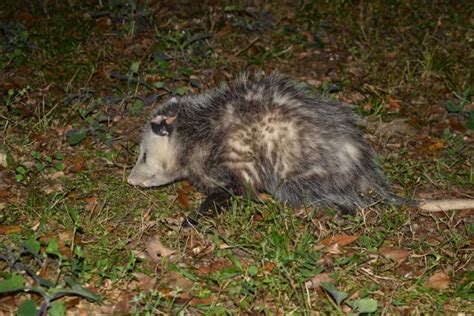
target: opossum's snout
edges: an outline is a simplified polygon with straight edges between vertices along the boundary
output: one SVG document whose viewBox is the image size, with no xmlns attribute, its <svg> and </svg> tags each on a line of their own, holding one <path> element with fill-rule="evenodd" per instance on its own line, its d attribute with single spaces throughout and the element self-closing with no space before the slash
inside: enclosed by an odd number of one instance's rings
<svg viewBox="0 0 474 316">
<path fill-rule="evenodd" d="M 168 177 L 161 174 L 147 175 L 140 173 L 140 166 L 133 169 L 127 179 L 127 182 L 131 185 L 143 187 L 153 187 L 165 185 L 170 183 L 176 180 L 172 177 Z"/>
<path fill-rule="evenodd" d="M 127 179 L 128 184 L 136 186 L 142 186 L 141 184 L 143 183 L 143 179 L 140 179 L 140 178 L 133 175 L 133 171 L 132 173 L 130 173 Z"/>
</svg>

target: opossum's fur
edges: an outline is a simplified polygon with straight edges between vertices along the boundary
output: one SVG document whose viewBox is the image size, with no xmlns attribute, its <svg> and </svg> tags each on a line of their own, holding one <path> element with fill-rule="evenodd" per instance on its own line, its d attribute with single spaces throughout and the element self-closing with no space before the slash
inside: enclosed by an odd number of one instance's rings
<svg viewBox="0 0 474 316">
<path fill-rule="evenodd" d="M 379 199 L 394 203 L 410 203 L 392 194 L 380 170 L 374 161 L 372 153 L 355 121 L 353 112 L 349 107 L 338 102 L 316 97 L 298 89 L 293 82 L 275 73 L 268 76 L 258 74 L 252 77 L 243 74 L 235 81 L 203 94 L 174 98 L 158 107 L 151 120 L 145 127 L 138 160 L 128 179 L 129 183 L 146 187 L 164 185 L 177 180 L 186 178 L 200 191 L 207 194 L 210 198 L 224 192 L 240 195 L 264 192 L 271 194 L 275 199 L 291 206 L 300 205 L 313 205 L 336 206 L 350 213 Z"/>
</svg>

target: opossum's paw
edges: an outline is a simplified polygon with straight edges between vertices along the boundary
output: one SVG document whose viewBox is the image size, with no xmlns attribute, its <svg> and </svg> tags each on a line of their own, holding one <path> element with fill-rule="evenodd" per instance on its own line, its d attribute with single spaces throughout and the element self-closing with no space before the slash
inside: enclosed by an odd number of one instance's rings
<svg viewBox="0 0 474 316">
<path fill-rule="evenodd" d="M 198 208 L 191 214 L 184 219 L 182 225 L 184 227 L 192 227 L 197 226 L 200 218 L 215 218 L 221 211 L 229 208 L 231 195 L 226 191 L 217 191 L 208 195 Z"/>
</svg>

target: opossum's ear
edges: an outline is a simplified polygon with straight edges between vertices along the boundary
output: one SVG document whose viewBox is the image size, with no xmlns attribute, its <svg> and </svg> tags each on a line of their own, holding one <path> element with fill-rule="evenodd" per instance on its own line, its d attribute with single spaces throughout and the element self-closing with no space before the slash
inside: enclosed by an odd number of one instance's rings
<svg viewBox="0 0 474 316">
<path fill-rule="evenodd" d="M 176 116 L 172 117 L 167 117 L 159 115 L 158 115 L 151 120 L 151 128 L 153 132 L 157 135 L 162 136 L 169 136 L 174 128 L 174 124 L 173 124 L 176 118 Z"/>
</svg>

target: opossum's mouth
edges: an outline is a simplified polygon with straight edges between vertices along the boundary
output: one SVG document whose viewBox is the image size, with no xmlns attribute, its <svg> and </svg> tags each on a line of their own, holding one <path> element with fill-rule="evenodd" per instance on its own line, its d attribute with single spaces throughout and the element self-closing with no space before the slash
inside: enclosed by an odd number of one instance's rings
<svg viewBox="0 0 474 316">
<path fill-rule="evenodd" d="M 162 176 L 156 175 L 147 178 L 141 177 L 136 176 L 132 174 L 130 174 L 127 180 L 128 183 L 132 185 L 137 186 L 144 188 L 146 188 L 162 186 L 169 184 L 175 181 L 175 179 L 171 180 Z"/>
</svg>

